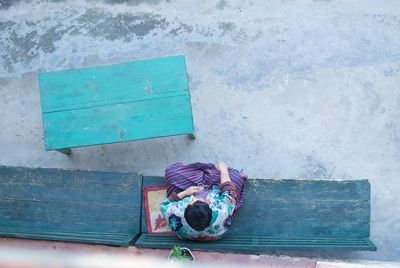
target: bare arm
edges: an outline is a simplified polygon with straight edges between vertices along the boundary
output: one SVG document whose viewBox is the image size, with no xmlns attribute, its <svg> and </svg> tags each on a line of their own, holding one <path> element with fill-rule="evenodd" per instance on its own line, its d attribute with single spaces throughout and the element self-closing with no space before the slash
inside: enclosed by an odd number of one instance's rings
<svg viewBox="0 0 400 268">
<path fill-rule="evenodd" d="M 222 161 L 218 161 L 216 165 L 217 170 L 219 170 L 221 175 L 221 184 L 223 184 L 227 182 L 231 182 L 231 181 L 228 170 L 228 166 Z"/>
<path fill-rule="evenodd" d="M 176 192 L 171 193 L 168 197 L 171 200 L 169 201 L 175 202 L 199 192 L 203 189 L 202 188 L 197 186 L 192 186 L 187 189 L 177 194 Z"/>
</svg>

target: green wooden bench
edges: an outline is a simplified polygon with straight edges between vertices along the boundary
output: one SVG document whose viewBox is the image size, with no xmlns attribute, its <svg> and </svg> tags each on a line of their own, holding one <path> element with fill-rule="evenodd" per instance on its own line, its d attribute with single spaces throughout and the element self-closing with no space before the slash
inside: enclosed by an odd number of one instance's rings
<svg viewBox="0 0 400 268">
<path fill-rule="evenodd" d="M 98 172 L 74 171 L 57 169 L 27 168 L 8 167 L 0 166 L 0 236 L 91 243 L 127 246 L 132 239 L 140 233 L 140 224 L 141 176 L 133 173 Z"/>
<path fill-rule="evenodd" d="M 194 139 L 194 130 L 188 82 L 184 56 L 171 57 L 131 62 L 113 65 L 45 73 L 40 73 L 38 77 L 41 99 L 41 104 L 45 146 L 46 150 L 56 150 L 68 154 L 72 153 L 70 148 L 119 142 L 177 135 L 188 134 L 190 138 Z"/>
<path fill-rule="evenodd" d="M 246 186 L 246 200 L 227 234 L 221 239 L 215 242 L 198 242 L 182 241 L 172 235 L 147 235 L 141 190 L 146 186 L 164 185 L 163 177 L 140 176 L 134 173 L 96 172 L 53 169 L 8 167 L 0 166 L 0 236 L 93 243 L 127 246 L 133 238 L 139 237 L 135 244 L 137 247 L 152 248 L 171 248 L 175 244 L 201 250 L 253 252 L 273 250 L 377 250 L 369 238 L 370 232 L 370 186 L 367 180 L 353 181 L 287 180 L 249 180 Z"/>
<path fill-rule="evenodd" d="M 246 200 L 226 235 L 220 240 L 213 242 L 197 242 L 183 241 L 172 235 L 152 235 L 146 233 L 146 224 L 142 213 L 142 233 L 135 245 L 141 248 L 170 248 L 174 245 L 188 246 L 190 249 L 222 251 L 259 252 L 271 250 L 336 250 L 373 251 L 377 249 L 369 238 L 370 234 L 370 185 L 367 180 L 347 181 L 313 180 L 263 180 L 249 180 L 246 186 Z M 144 177 L 142 187 L 164 185 L 164 180 L 160 177 Z"/>
</svg>

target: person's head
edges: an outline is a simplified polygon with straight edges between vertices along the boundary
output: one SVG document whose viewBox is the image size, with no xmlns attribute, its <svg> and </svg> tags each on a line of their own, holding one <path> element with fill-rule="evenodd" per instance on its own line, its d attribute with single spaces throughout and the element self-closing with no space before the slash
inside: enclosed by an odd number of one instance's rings
<svg viewBox="0 0 400 268">
<path fill-rule="evenodd" d="M 211 220 L 212 216 L 212 211 L 207 202 L 196 200 L 192 203 L 189 203 L 185 210 L 184 215 L 186 221 L 193 229 L 197 231 L 201 231 L 203 230 L 210 225 Z"/>
</svg>

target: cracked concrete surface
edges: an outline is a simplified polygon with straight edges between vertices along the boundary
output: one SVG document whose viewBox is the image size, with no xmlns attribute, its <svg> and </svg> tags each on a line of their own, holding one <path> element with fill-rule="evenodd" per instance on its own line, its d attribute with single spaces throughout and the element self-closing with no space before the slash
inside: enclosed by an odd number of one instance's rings
<svg viewBox="0 0 400 268">
<path fill-rule="evenodd" d="M 400 90 L 400 2 L 394 0 L 374 1 L 339 0 L 335 1 L 212 1 L 156 0 L 50 1 L 40 0 L 24 1 L 0 0 L 0 152 L 0 164 L 5 165 L 40 167 L 59 167 L 97 170 L 134 171 L 152 175 L 162 175 L 164 167 L 173 162 L 213 161 L 224 158 L 231 166 L 244 169 L 251 177 L 265 178 L 350 179 L 368 178 L 372 185 L 372 210 L 371 237 L 378 247 L 378 252 L 350 253 L 313 253 L 295 252 L 290 254 L 300 256 L 355 258 L 379 260 L 400 260 L 400 164 Z M 76 149 L 71 157 L 54 152 L 45 152 L 42 134 L 39 94 L 36 73 L 42 71 L 51 71 L 173 55 L 185 54 L 187 61 L 197 139 L 193 142 L 182 136 Z"/>
</svg>

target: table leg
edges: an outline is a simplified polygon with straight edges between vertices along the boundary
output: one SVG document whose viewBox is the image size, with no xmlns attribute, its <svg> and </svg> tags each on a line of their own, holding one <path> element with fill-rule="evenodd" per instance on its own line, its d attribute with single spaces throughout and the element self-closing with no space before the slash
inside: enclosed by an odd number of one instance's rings
<svg viewBox="0 0 400 268">
<path fill-rule="evenodd" d="M 195 137 L 194 133 L 190 133 L 192 134 L 188 134 L 189 138 L 193 140 L 197 138 Z"/>
<path fill-rule="evenodd" d="M 71 155 L 72 152 L 71 149 L 67 148 L 65 149 L 57 149 L 58 152 L 68 155 Z"/>
</svg>

